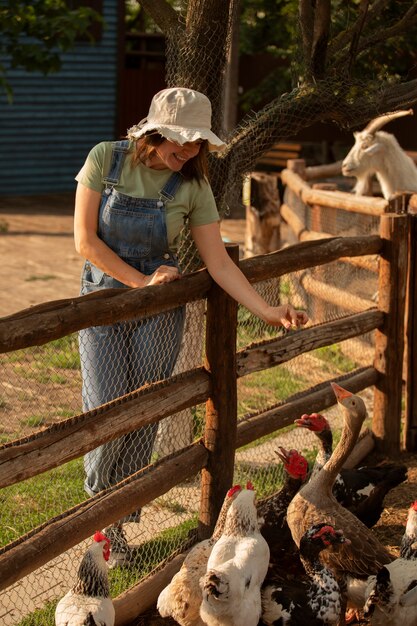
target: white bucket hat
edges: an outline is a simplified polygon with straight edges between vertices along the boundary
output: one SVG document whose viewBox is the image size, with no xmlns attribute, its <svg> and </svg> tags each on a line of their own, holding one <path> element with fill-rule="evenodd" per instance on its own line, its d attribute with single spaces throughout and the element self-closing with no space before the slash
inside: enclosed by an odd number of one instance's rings
<svg viewBox="0 0 417 626">
<path fill-rule="evenodd" d="M 192 142 L 199 139 L 208 140 L 209 151 L 220 151 L 224 149 L 226 144 L 211 131 L 211 104 L 209 99 L 200 92 L 185 88 L 168 88 L 157 93 L 153 98 L 150 105 L 148 116 L 126 131 L 129 138 L 137 139 L 152 130 L 156 131 L 165 138 L 181 145 L 187 142 Z"/>
</svg>

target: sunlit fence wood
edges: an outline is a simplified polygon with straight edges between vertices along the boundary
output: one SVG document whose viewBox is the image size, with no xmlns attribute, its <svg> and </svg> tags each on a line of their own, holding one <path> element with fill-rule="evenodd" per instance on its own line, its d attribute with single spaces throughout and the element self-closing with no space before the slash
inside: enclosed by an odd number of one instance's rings
<svg viewBox="0 0 417 626">
<path fill-rule="evenodd" d="M 408 245 L 402 238 L 408 216 L 398 216 L 389 220 L 379 236 L 326 238 L 302 242 L 274 253 L 242 260 L 239 265 L 250 282 L 254 283 L 342 259 L 382 255 L 380 284 L 382 308 L 372 307 L 330 322 L 293 331 L 281 337 L 252 344 L 236 352 L 237 305 L 215 285 L 206 270 L 182 277 L 180 290 L 174 283 L 142 289 L 100 291 L 93 295 L 46 303 L 0 319 L 0 353 L 43 344 L 89 326 L 143 317 L 200 299 L 207 299 L 207 363 L 161 382 L 151 384 L 89 412 L 72 417 L 23 439 L 0 446 L 0 478 L 2 488 L 42 473 L 78 457 L 106 442 L 189 407 L 206 402 L 207 412 L 206 430 L 202 439 L 142 470 L 120 483 L 42 525 L 0 550 L 0 590 L 4 589 L 92 534 L 94 530 L 124 516 L 169 491 L 172 487 L 203 471 L 199 530 L 201 538 L 211 532 L 227 487 L 231 484 L 235 449 L 291 424 L 300 413 L 323 410 L 336 403 L 328 381 L 290 397 L 285 403 L 237 422 L 236 386 L 238 378 L 287 362 L 303 354 L 377 329 L 381 336 L 374 363 L 336 379 L 355 393 L 375 384 L 382 400 L 378 404 L 378 423 L 384 424 L 381 434 L 388 450 L 398 450 L 399 438 L 390 441 L 390 423 L 395 423 L 395 433 L 400 422 L 401 350 L 403 331 L 403 285 L 400 277 Z M 159 569 L 115 600 L 117 625 L 126 624 L 152 605 L 167 580 L 167 572 Z M 170 576 L 180 566 L 183 556 L 167 565 Z"/>
<path fill-rule="evenodd" d="M 401 416 L 402 378 L 397 373 L 405 371 L 406 385 L 406 412 L 403 442 L 407 450 L 415 450 L 417 445 L 417 401 L 415 377 L 416 356 L 415 311 L 415 282 L 416 246 L 415 242 L 416 196 L 406 192 L 396 194 L 389 201 L 379 197 L 357 196 L 336 189 L 323 189 L 315 181 L 341 174 L 341 162 L 322 166 L 307 167 L 302 159 L 288 160 L 287 167 L 280 175 L 286 187 L 286 196 L 281 208 L 281 215 L 299 242 L 331 237 L 331 233 L 319 231 L 325 221 L 321 219 L 321 211 L 331 209 L 334 217 L 339 210 L 380 218 L 379 232 L 384 244 L 381 255 L 341 258 L 340 261 L 354 265 L 378 275 L 378 295 L 379 309 L 385 313 L 383 323 L 376 332 L 375 357 L 374 364 L 381 375 L 376 386 L 374 401 L 373 431 L 386 452 L 393 453 L 400 448 L 401 419 L 392 419 L 391 415 Z M 307 274 L 301 277 L 301 282 L 306 292 L 314 296 L 316 301 L 346 307 L 346 291 L 324 283 Z M 368 304 L 363 298 L 350 294 L 347 307 L 352 311 L 360 311 Z M 299 211 L 302 204 L 313 213 L 312 223 L 314 227 L 311 231 Z M 406 363 L 403 365 L 404 345 L 406 349 Z M 391 343 L 395 336 L 399 344 Z"/>
</svg>

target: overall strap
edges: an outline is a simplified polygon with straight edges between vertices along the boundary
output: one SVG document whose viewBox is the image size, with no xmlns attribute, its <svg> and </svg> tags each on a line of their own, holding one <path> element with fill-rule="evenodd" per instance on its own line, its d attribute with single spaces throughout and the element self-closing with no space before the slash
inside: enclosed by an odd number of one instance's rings
<svg viewBox="0 0 417 626">
<path fill-rule="evenodd" d="M 109 170 L 107 176 L 103 178 L 103 182 L 107 185 L 113 186 L 118 184 L 120 177 L 124 161 L 130 144 L 129 140 L 120 140 L 112 143 L 112 151 L 111 162 Z"/>
<path fill-rule="evenodd" d="M 175 195 L 182 183 L 184 179 L 180 172 L 174 172 L 167 181 L 164 186 L 159 192 L 159 196 L 160 200 L 164 202 L 171 201 L 174 199 Z"/>
</svg>

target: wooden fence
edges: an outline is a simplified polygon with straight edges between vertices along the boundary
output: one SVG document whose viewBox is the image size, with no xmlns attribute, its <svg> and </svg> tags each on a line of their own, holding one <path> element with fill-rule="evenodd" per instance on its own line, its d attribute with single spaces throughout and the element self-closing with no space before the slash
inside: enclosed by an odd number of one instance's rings
<svg viewBox="0 0 417 626">
<path fill-rule="evenodd" d="M 236 349 L 237 305 L 212 280 L 205 269 L 183 277 L 180 291 L 175 283 L 142 289 L 102 291 L 82 297 L 40 304 L 0 320 L 0 352 L 9 352 L 22 348 L 43 344 L 89 326 L 148 316 L 196 300 L 207 299 L 206 334 L 206 362 L 199 367 L 158 383 L 151 384 L 94 410 L 68 419 L 24 439 L 0 446 L 0 486 L 4 487 L 50 470 L 110 440 L 193 406 L 206 402 L 205 434 L 201 439 L 133 475 L 115 487 L 105 491 L 44 524 L 0 550 L 0 591 L 6 588 L 103 527 L 154 500 L 182 481 L 202 472 L 198 537 L 203 539 L 212 531 L 226 491 L 232 483 L 235 449 L 291 424 L 303 412 L 320 411 L 336 403 L 328 381 L 299 393 L 282 404 L 241 421 L 237 421 L 237 378 L 284 363 L 307 352 L 376 330 L 375 361 L 336 380 L 355 393 L 375 385 L 373 429 L 383 450 L 393 456 L 400 450 L 400 435 L 403 346 L 406 293 L 416 276 L 407 273 L 410 250 L 407 244 L 410 223 L 408 214 L 385 213 L 380 210 L 381 228 L 379 236 L 333 237 L 305 241 L 277 252 L 240 261 L 240 267 L 250 282 L 254 283 L 342 259 L 357 259 L 379 254 L 379 305 L 329 322 L 289 332 L 283 336 Z M 180 566 L 185 554 L 180 554 L 116 599 L 116 625 L 126 624 L 154 604 L 160 591 Z M 322 191 L 313 200 L 329 206 L 329 195 Z M 307 194 L 307 184 L 300 179 L 292 186 Z M 229 252 L 239 264 L 237 246 L 229 246 Z"/>
</svg>

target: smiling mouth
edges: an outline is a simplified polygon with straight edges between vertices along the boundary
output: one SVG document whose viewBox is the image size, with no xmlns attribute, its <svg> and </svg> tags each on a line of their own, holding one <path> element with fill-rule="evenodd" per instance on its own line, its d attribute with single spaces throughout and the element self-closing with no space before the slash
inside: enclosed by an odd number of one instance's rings
<svg viewBox="0 0 417 626">
<path fill-rule="evenodd" d="M 181 157 L 176 154 L 174 154 L 175 158 L 181 163 L 185 163 L 187 160 L 187 158 Z"/>
</svg>

